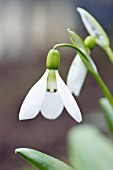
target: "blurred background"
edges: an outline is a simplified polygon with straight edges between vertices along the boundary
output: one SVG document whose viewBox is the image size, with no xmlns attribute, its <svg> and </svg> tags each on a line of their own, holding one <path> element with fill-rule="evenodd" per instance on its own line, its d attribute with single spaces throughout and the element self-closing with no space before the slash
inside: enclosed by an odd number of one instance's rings
<svg viewBox="0 0 113 170">
<path fill-rule="evenodd" d="M 70 28 L 77 33 L 84 39 L 88 35 L 83 25 L 80 17 L 76 10 L 76 7 L 82 7 L 89 11 L 101 24 L 107 32 L 111 42 L 111 46 L 113 50 L 113 20 L 112 22 L 113 14 L 113 0 L 107 0 L 93 1 L 88 0 L 84 1 L 76 0 L 67 1 L 69 0 L 42 0 L 0 0 L 0 170 L 27 170 L 27 163 L 14 153 L 15 148 L 22 147 L 26 147 L 33 148 L 52 155 L 62 160 L 67 161 L 66 148 L 66 136 L 69 128 L 76 124 L 76 123 L 64 109 L 62 115 L 56 120 L 52 121 L 44 119 L 40 113 L 35 119 L 27 121 L 19 121 L 18 118 L 19 109 L 26 94 L 35 82 L 41 77 L 45 70 L 45 62 L 48 51 L 57 43 L 70 42 L 69 37 L 67 32 L 67 28 Z M 98 103 L 98 99 L 103 96 L 94 79 L 88 74 L 80 97 L 76 98 L 83 113 L 83 122 L 94 121 L 93 114 L 101 111 Z M 113 81 L 110 75 L 113 73 L 113 67 L 103 50 L 98 47 L 91 53 L 94 60 L 98 67 L 103 79 L 113 93 Z M 75 55 L 75 51 L 71 49 L 67 49 L 60 49 L 61 55 L 61 64 L 59 69 L 62 77 L 66 82 L 66 77 L 70 65 Z"/>
</svg>

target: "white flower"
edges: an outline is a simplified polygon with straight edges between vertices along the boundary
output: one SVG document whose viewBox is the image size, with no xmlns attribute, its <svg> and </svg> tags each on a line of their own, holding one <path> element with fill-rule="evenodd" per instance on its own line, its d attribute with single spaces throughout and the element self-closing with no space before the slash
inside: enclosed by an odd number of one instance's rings
<svg viewBox="0 0 113 170">
<path fill-rule="evenodd" d="M 31 89 L 27 95 L 22 105 L 20 110 L 19 117 L 20 120 L 31 119 L 35 117 L 39 112 L 40 111 L 45 118 L 52 119 L 56 119 L 61 113 L 64 107 L 64 105 L 66 109 L 73 118 L 79 122 L 83 121 L 82 120 L 81 113 L 79 108 L 71 93 L 68 88 L 63 81 L 60 76 L 58 72 L 58 70 L 52 70 L 47 69 L 44 74 L 41 78 Z"/>
<path fill-rule="evenodd" d="M 86 68 L 81 59 L 78 54 L 77 56 L 76 54 L 76 56 L 73 61 L 70 67 L 69 72 L 67 78 L 67 84 L 71 92 L 75 94 L 77 96 L 79 96 L 81 89 L 83 85 L 84 81 L 86 77 L 87 72 L 87 68 Z"/>
</svg>

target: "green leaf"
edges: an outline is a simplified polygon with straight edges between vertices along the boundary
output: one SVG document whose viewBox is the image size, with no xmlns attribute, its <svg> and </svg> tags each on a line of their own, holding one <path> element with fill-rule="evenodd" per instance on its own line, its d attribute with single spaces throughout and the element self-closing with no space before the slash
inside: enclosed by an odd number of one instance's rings
<svg viewBox="0 0 113 170">
<path fill-rule="evenodd" d="M 113 170 L 113 143 L 99 132 L 95 127 L 88 125 L 82 125 L 84 126 L 75 127 L 70 130 L 68 137 L 68 153 L 71 165 L 76 169 L 79 170 Z"/>
<path fill-rule="evenodd" d="M 85 10 L 81 8 L 77 8 L 77 10 L 79 13 L 86 28 L 89 34 L 94 37 L 96 43 L 105 50 L 110 59 L 112 63 L 113 61 L 113 54 L 112 50 L 109 52 L 107 52 L 108 50 L 106 49 L 110 46 L 110 42 L 109 38 L 106 33 L 102 27 L 90 13 Z"/>
<path fill-rule="evenodd" d="M 15 150 L 15 153 L 20 154 L 23 158 L 36 167 L 40 169 L 38 170 L 74 170 L 73 168 L 61 161 L 48 155 L 32 149 L 24 148 L 19 148 Z"/>
<path fill-rule="evenodd" d="M 113 133 L 113 108 L 110 104 L 109 101 L 105 98 L 101 98 L 99 101 L 100 104 L 103 111 L 106 122 L 110 131 Z"/>
</svg>

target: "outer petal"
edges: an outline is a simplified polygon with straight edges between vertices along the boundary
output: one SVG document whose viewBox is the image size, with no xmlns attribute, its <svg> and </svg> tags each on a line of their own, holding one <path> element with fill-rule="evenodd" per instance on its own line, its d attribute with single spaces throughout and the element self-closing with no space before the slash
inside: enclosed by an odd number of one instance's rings
<svg viewBox="0 0 113 170">
<path fill-rule="evenodd" d="M 78 54 L 74 59 L 71 65 L 67 78 L 67 84 L 71 92 L 75 94 L 77 96 L 79 96 L 80 92 L 82 87 L 87 73 L 87 69 L 80 58 Z"/>
<path fill-rule="evenodd" d="M 66 109 L 73 118 L 79 122 L 83 121 L 82 120 L 81 113 L 79 108 L 75 100 L 74 99 L 74 98 L 69 90 L 59 75 L 57 71 L 56 70 L 56 75 L 57 81 L 58 91 L 60 95 Z"/>
<path fill-rule="evenodd" d="M 45 97 L 44 100 L 43 104 L 41 108 L 42 115 L 46 118 L 49 119 L 55 119 L 60 115 L 62 111 L 64 106 L 63 105 L 62 101 L 58 93 L 58 92 L 53 93 L 47 92 Z"/>
<path fill-rule="evenodd" d="M 46 83 L 48 72 L 48 70 L 46 70 L 46 71 L 39 81 L 34 85 L 28 93 L 22 104 L 19 115 L 19 119 L 21 120 L 30 119 L 34 118 L 38 113 L 40 111 L 42 104 L 43 101 L 46 93 Z"/>
</svg>

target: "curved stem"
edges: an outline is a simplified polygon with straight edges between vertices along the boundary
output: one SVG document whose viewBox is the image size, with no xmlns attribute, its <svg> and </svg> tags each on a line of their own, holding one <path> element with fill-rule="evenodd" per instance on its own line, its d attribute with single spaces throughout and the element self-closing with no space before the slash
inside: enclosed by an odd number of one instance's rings
<svg viewBox="0 0 113 170">
<path fill-rule="evenodd" d="M 109 57 L 110 60 L 113 64 L 113 52 L 111 48 L 109 47 L 105 48 L 104 49 Z"/>
<path fill-rule="evenodd" d="M 52 48 L 55 49 L 59 47 L 66 47 L 66 46 L 70 47 L 74 46 L 72 44 L 64 43 L 60 44 L 57 44 Z"/>
<path fill-rule="evenodd" d="M 113 108 L 113 97 L 109 90 L 103 81 L 98 73 L 95 73 L 90 70 L 87 66 L 86 63 L 85 65 L 89 71 L 95 79 L 100 87 L 102 91 L 110 103 Z M 80 49 L 73 45 L 72 44 L 62 43 L 63 44 L 58 44 L 53 47 L 53 49 L 55 49 L 59 47 L 70 47 L 76 50 L 83 56 L 84 56 L 85 60 L 86 58 L 85 54 L 80 50 Z"/>
<path fill-rule="evenodd" d="M 95 74 L 97 75 L 93 75 L 93 76 L 97 82 L 101 89 L 104 94 L 108 100 L 112 107 L 113 107 L 113 97 L 110 92 L 109 90 L 101 78 L 99 74 Z"/>
<path fill-rule="evenodd" d="M 82 50 L 78 50 L 80 49 L 71 44 L 65 43 L 61 43 L 63 44 L 57 44 L 52 48 L 55 49 L 59 47 L 70 47 L 80 51 Z"/>
<path fill-rule="evenodd" d="M 87 59 L 86 54 L 85 56 L 84 52 L 82 52 L 79 48 L 72 44 L 64 43 L 60 44 L 56 44 L 53 48 L 54 49 L 61 47 L 68 47 L 72 48 L 76 50 L 86 59 Z"/>
</svg>

